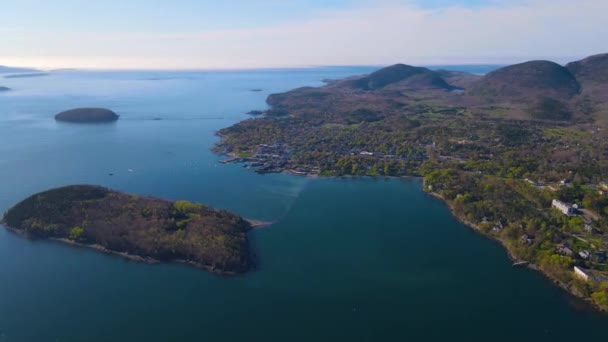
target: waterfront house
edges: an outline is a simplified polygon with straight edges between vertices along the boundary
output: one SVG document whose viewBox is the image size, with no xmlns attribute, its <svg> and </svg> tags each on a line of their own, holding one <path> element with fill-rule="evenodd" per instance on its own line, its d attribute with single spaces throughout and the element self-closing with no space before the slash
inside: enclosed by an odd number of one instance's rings
<svg viewBox="0 0 608 342">
<path fill-rule="evenodd" d="M 595 279 L 595 277 L 587 270 L 577 266 L 574 266 L 574 272 L 576 276 L 586 281 L 594 281 Z"/>
<path fill-rule="evenodd" d="M 559 200 L 555 199 L 552 202 L 552 207 L 558 210 L 563 213 L 563 214 L 568 216 L 572 216 L 576 215 L 576 210 L 571 206 Z"/>
<path fill-rule="evenodd" d="M 574 252 L 569 248 L 567 244 L 563 243 L 557 246 L 557 250 L 558 254 L 566 256 L 573 256 Z"/>
<path fill-rule="evenodd" d="M 534 243 L 534 238 L 536 237 L 527 234 L 523 234 L 525 235 L 521 236 L 520 240 L 522 244 L 531 245 Z"/>
<path fill-rule="evenodd" d="M 579 254 L 580 257 L 585 260 L 589 260 L 589 259 L 591 255 L 591 253 L 587 250 L 582 250 L 584 251 L 580 251 Z"/>
</svg>

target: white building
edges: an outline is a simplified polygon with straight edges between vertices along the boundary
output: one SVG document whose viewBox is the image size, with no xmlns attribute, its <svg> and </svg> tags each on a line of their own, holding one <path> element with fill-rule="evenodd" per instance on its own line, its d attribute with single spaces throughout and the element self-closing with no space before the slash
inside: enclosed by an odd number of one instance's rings
<svg viewBox="0 0 608 342">
<path fill-rule="evenodd" d="M 571 206 L 559 200 L 555 199 L 552 202 L 552 207 L 557 209 L 567 216 L 572 216 L 576 215 L 576 213 L 575 209 Z"/>
<path fill-rule="evenodd" d="M 586 281 L 594 281 L 595 279 L 593 275 L 591 274 L 586 270 L 577 266 L 574 266 L 574 271 L 576 276 Z"/>
</svg>

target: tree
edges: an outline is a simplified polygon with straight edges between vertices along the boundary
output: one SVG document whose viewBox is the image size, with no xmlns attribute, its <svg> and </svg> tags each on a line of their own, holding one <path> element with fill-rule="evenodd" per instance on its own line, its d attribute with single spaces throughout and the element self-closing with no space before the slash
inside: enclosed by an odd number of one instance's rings
<svg viewBox="0 0 608 342">
<path fill-rule="evenodd" d="M 595 303 L 602 308 L 606 310 L 608 310 L 608 282 L 604 282 L 599 285 L 599 290 L 593 293 L 592 293 L 591 297 L 594 302 Z"/>
<path fill-rule="evenodd" d="M 84 228 L 76 226 L 71 229 L 68 236 L 70 240 L 75 240 L 73 241 L 80 240 L 84 232 Z"/>
</svg>

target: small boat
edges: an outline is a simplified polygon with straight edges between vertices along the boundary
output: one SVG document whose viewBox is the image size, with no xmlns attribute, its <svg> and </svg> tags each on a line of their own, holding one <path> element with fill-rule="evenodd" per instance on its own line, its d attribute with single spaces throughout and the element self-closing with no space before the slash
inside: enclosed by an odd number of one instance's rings
<svg viewBox="0 0 608 342">
<path fill-rule="evenodd" d="M 134 170 L 130 169 L 128 169 L 128 172 L 134 172 Z"/>
</svg>

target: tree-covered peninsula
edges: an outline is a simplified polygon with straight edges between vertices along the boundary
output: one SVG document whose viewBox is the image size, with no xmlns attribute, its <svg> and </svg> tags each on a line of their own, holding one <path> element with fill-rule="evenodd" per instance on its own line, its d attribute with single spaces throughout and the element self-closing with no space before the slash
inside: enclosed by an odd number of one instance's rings
<svg viewBox="0 0 608 342">
<path fill-rule="evenodd" d="M 232 155 L 228 161 L 246 162 L 246 166 L 259 172 L 288 172 L 304 175 L 419 176 L 424 178 L 424 190 L 446 201 L 456 216 L 480 232 L 501 242 L 514 260 L 538 269 L 573 294 L 585 299 L 604 310 L 608 310 L 608 265 L 606 261 L 608 246 L 608 78 L 608 54 L 590 57 L 564 66 L 548 61 L 534 61 L 505 67 L 483 76 L 443 70 L 436 70 L 399 64 L 366 75 L 328 82 L 322 88 L 305 87 L 267 97 L 270 108 L 255 117 L 219 131 L 221 139 L 216 148 L 218 152 Z"/>
<path fill-rule="evenodd" d="M 182 262 L 222 274 L 233 274 L 245 272 L 252 266 L 246 233 L 252 228 L 250 223 L 238 216 L 227 211 L 213 209 L 204 205 L 181 201 L 173 202 L 156 198 L 131 195 L 96 186 L 79 185 L 59 188 L 36 194 L 19 203 L 5 213 L 2 223 L 12 230 L 34 238 L 47 238 L 86 246 L 140 260 L 153 262 L 164 261 Z"/>
</svg>

